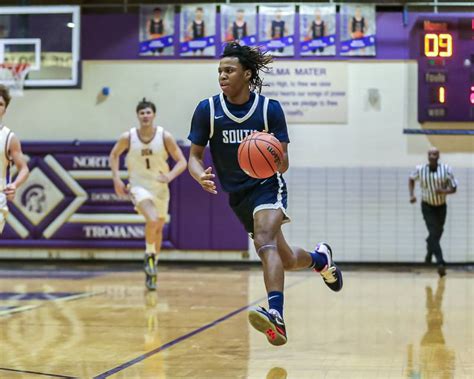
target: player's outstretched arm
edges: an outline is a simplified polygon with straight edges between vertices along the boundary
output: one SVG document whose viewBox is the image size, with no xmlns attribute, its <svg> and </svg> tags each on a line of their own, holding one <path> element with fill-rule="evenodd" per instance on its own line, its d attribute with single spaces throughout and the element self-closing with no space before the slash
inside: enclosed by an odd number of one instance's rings
<svg viewBox="0 0 474 379">
<path fill-rule="evenodd" d="M 18 174 L 14 182 L 7 185 L 4 192 L 8 200 L 12 201 L 15 197 L 16 189 L 24 183 L 27 179 L 29 174 L 29 170 L 25 159 L 23 155 L 20 141 L 14 134 L 11 138 L 9 148 L 9 154 L 18 171 Z"/>
<path fill-rule="evenodd" d="M 205 146 L 201 146 L 193 144 L 191 145 L 190 155 L 188 165 L 188 169 L 192 177 L 201 185 L 204 190 L 213 194 L 217 194 L 216 187 L 214 180 L 215 176 L 212 172 L 212 167 L 204 168 L 203 158 L 204 156 Z"/>
<path fill-rule="evenodd" d="M 172 157 L 175 162 L 173 169 L 169 173 L 160 175 L 161 180 L 160 181 L 169 183 L 173 180 L 183 172 L 185 171 L 187 164 L 186 160 L 180 148 L 177 144 L 174 138 L 170 132 L 164 131 L 164 141 L 166 149 L 168 153 Z"/>
<path fill-rule="evenodd" d="M 129 133 L 127 132 L 122 134 L 119 139 L 114 146 L 109 156 L 109 163 L 111 168 L 113 181 L 114 185 L 114 189 L 116 194 L 123 197 L 127 195 L 127 191 L 126 187 L 124 183 L 120 178 L 119 166 L 120 158 L 121 154 L 126 151 L 129 147 Z"/>
</svg>

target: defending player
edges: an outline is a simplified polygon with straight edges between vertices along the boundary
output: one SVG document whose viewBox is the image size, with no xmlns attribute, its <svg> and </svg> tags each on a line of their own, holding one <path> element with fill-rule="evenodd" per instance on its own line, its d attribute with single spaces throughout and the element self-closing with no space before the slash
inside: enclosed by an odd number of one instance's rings
<svg viewBox="0 0 474 379">
<path fill-rule="evenodd" d="M 15 196 L 17 188 L 21 186 L 27 179 L 29 174 L 29 170 L 25 159 L 22 152 L 20 141 L 10 129 L 3 124 L 2 119 L 5 114 L 11 99 L 8 88 L 0 84 L 0 235 L 5 225 L 5 221 L 8 211 L 7 200 L 12 201 Z M 16 167 L 18 174 L 11 184 L 9 176 L 12 162 Z"/>
<path fill-rule="evenodd" d="M 144 216 L 146 221 L 145 232 L 146 247 L 144 261 L 144 268 L 146 275 L 146 285 L 149 290 L 156 290 L 157 258 L 161 248 L 163 227 L 168 214 L 169 194 L 169 183 L 182 173 L 186 168 L 186 161 L 184 155 L 171 134 L 159 126 L 153 125 L 156 114 L 156 106 L 151 102 L 144 99 L 137 106 L 136 111 L 140 126 L 122 134 L 110 153 L 110 165 L 113 176 L 114 188 L 117 195 L 122 196 L 129 194 L 138 212 Z M 129 189 L 120 178 L 119 171 L 119 157 L 128 149 L 126 160 L 128 169 Z M 170 172 L 168 161 L 169 154 L 176 163 Z"/>
</svg>

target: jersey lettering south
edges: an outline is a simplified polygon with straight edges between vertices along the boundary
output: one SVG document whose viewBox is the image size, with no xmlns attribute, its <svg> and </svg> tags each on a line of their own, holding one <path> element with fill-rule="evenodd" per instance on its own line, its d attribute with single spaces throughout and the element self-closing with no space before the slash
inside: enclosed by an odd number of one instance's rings
<svg viewBox="0 0 474 379">
<path fill-rule="evenodd" d="M 260 180 L 252 178 L 245 174 L 241 169 L 238 163 L 237 155 L 240 142 L 254 131 L 269 131 L 267 114 L 269 99 L 257 94 L 252 94 L 253 102 L 247 113 L 235 115 L 229 110 L 222 93 L 209 99 L 210 111 L 210 135 L 209 137 L 211 153 L 216 170 L 224 190 L 228 192 L 233 192 L 248 188 L 260 182 Z"/>
<path fill-rule="evenodd" d="M 164 142 L 164 129 L 158 125 L 155 129 L 155 133 L 152 139 L 148 141 L 144 141 L 140 138 L 137 127 L 130 130 L 130 137 L 129 148 L 126 160 L 129 176 L 129 181 L 132 186 L 141 186 L 147 188 L 159 186 L 161 184 L 156 180 L 159 173 L 169 173 L 169 166 L 167 161 L 168 155 Z"/>
<path fill-rule="evenodd" d="M 10 129 L 5 126 L 0 125 L 0 191 L 3 191 L 8 183 L 8 179 L 7 177 L 8 173 L 8 169 L 11 161 L 8 155 L 9 145 L 11 138 L 13 134 Z"/>
</svg>

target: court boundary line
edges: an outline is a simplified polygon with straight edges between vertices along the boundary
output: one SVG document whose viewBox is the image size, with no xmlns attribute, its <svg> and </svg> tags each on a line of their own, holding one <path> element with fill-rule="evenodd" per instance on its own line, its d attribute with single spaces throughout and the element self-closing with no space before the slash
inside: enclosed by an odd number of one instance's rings
<svg viewBox="0 0 474 379">
<path fill-rule="evenodd" d="M 93 377 L 93 379 L 103 379 L 122 371 L 129 367 L 165 350 L 177 344 L 211 328 L 219 324 L 264 300 L 268 297 L 264 296 L 221 317 L 187 333 L 168 342 L 150 351 L 124 363 L 109 370 Z M 299 284 L 308 279 L 311 276 L 305 276 L 304 278 L 296 281 L 285 287 L 286 290 Z"/>
<path fill-rule="evenodd" d="M 67 301 L 71 301 L 78 300 L 83 298 L 92 297 L 103 294 L 105 292 L 85 292 L 79 294 L 55 299 L 47 300 L 43 303 L 27 305 L 17 307 L 10 309 L 5 310 L 0 312 L 0 317 L 2 317 L 14 314 L 32 310 L 49 305 L 49 304 L 58 302 Z"/>
<path fill-rule="evenodd" d="M 35 371 L 25 370 L 12 369 L 8 368 L 0 367 L 0 370 L 13 372 L 22 373 L 34 374 L 43 376 L 47 376 L 59 378 L 68 379 L 76 379 L 79 377 L 61 375 L 57 374 L 44 373 Z"/>
</svg>

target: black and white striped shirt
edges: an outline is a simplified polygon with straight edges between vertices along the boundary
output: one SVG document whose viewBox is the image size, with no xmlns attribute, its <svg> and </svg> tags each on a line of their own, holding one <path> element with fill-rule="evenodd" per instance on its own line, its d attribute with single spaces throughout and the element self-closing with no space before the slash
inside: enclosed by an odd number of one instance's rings
<svg viewBox="0 0 474 379">
<path fill-rule="evenodd" d="M 436 171 L 431 171 L 428 164 L 417 166 L 415 170 L 411 173 L 410 178 L 414 180 L 420 180 L 420 185 L 422 193 L 422 201 L 434 206 L 442 205 L 446 203 L 446 194 L 437 194 L 436 190 L 441 188 L 446 189 L 449 185 L 455 189 L 457 186 L 457 182 L 454 177 L 451 167 L 445 164 L 438 164 Z"/>
</svg>

